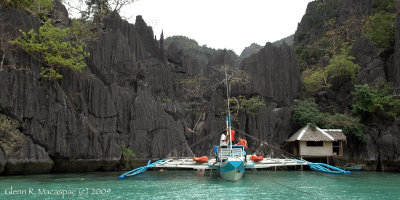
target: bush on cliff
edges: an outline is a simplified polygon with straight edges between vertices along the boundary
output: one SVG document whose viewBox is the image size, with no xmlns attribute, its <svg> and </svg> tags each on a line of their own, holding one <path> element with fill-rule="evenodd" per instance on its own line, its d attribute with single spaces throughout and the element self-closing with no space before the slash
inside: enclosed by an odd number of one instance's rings
<svg viewBox="0 0 400 200">
<path fill-rule="evenodd" d="M 336 55 L 330 60 L 330 64 L 325 68 L 325 70 L 330 78 L 341 77 L 350 77 L 353 81 L 356 79 L 357 75 L 361 68 L 359 65 L 353 63 L 352 61 L 354 57 L 349 56 L 346 54 L 338 54 L 340 55 Z"/>
<path fill-rule="evenodd" d="M 380 12 L 370 17 L 369 18 L 366 23 L 366 35 L 370 40 L 374 41 L 377 45 L 383 49 L 388 50 L 392 48 L 395 40 L 395 27 L 396 17 L 394 14 L 382 12 Z"/>
<path fill-rule="evenodd" d="M 248 98 L 242 95 L 240 95 L 236 98 L 237 97 L 231 97 L 229 100 L 231 107 L 232 114 L 237 116 L 240 111 L 244 111 L 246 114 L 255 115 L 256 115 L 260 107 L 267 106 L 261 95 L 259 95 Z"/>
<path fill-rule="evenodd" d="M 300 126 L 304 126 L 310 123 L 315 126 L 318 126 L 322 128 L 337 128 L 342 129 L 343 133 L 348 136 L 352 136 L 356 137 L 359 141 L 364 142 L 365 138 L 363 132 L 363 124 L 359 123 L 359 118 L 355 117 L 345 114 L 335 114 L 333 115 L 329 113 L 324 113 L 319 110 L 318 106 L 313 98 L 302 100 L 297 100 L 296 104 L 292 108 L 293 112 L 292 119 L 294 123 Z"/>
<path fill-rule="evenodd" d="M 321 124 L 322 122 L 320 116 L 320 112 L 318 108 L 318 106 L 313 98 L 302 100 L 297 100 L 295 105 L 292 106 L 293 113 L 292 115 L 292 119 L 294 123 L 300 126 L 304 126 L 310 123 L 317 126 Z"/>
<path fill-rule="evenodd" d="M 320 67 L 315 67 L 315 69 L 308 69 L 302 72 L 302 78 L 307 92 L 315 92 L 324 88 L 328 88 L 332 85 L 329 82 L 330 79 L 339 77 L 348 78 L 354 81 L 356 79 L 357 75 L 361 68 L 360 66 L 351 61 L 355 58 L 350 56 L 346 53 L 342 53 L 333 56 L 330 60 L 330 64 L 324 68 Z M 343 52 L 347 52 L 344 49 Z"/>
<path fill-rule="evenodd" d="M 136 155 L 130 148 L 123 145 L 121 147 L 122 156 L 123 156 L 128 159 L 131 158 L 135 158 L 136 156 Z"/>
<path fill-rule="evenodd" d="M 62 78 L 62 76 L 57 69 L 58 68 L 64 67 L 72 70 L 81 72 L 86 65 L 83 60 L 90 55 L 84 50 L 85 46 L 85 43 L 72 40 L 74 32 L 69 28 L 59 28 L 52 25 L 52 20 L 47 20 L 44 25 L 40 27 L 38 32 L 32 29 L 27 34 L 21 30 L 22 36 L 11 42 L 19 46 L 35 58 L 45 64 L 41 69 L 41 76 L 49 80 L 54 80 Z M 39 52 L 39 55 L 35 54 Z"/>
<path fill-rule="evenodd" d="M 393 94 L 393 89 L 391 84 L 378 84 L 374 86 L 370 86 L 366 84 L 362 85 L 355 85 L 354 98 L 354 103 L 352 107 L 352 112 L 357 115 L 365 119 L 372 115 L 376 116 L 380 118 L 389 118 L 393 120 L 398 120 L 400 117 L 400 100 L 397 96 Z"/>
<path fill-rule="evenodd" d="M 321 68 L 317 67 L 316 69 L 310 68 L 312 69 L 307 69 L 302 72 L 302 78 L 305 88 L 307 92 L 313 92 L 326 88 L 330 87 L 331 85 L 327 83 L 327 73 Z"/>
</svg>

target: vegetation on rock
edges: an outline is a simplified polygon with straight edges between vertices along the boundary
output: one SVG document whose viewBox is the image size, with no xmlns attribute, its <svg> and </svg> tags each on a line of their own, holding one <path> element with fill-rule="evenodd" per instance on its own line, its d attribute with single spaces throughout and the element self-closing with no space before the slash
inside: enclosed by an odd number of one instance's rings
<svg viewBox="0 0 400 200">
<path fill-rule="evenodd" d="M 248 98 L 242 95 L 240 95 L 236 98 L 237 97 L 231 97 L 229 100 L 231 111 L 233 115 L 238 116 L 238 115 L 240 111 L 244 111 L 246 114 L 255 115 L 256 115 L 260 107 L 267 106 L 266 102 L 263 99 L 261 95 L 259 95 Z"/>
<path fill-rule="evenodd" d="M 395 14 L 391 13 L 383 12 L 379 12 L 372 16 L 370 16 L 366 23 L 366 27 L 365 34 L 370 40 L 375 42 L 378 46 L 385 50 L 389 50 L 389 49 L 393 48 L 394 43 L 395 39 L 395 28 L 396 18 Z"/>
<path fill-rule="evenodd" d="M 209 47 L 208 48 L 206 44 L 201 46 L 196 41 L 185 36 L 170 36 L 172 37 L 167 37 L 164 41 L 164 48 L 168 48 L 171 44 L 173 44 L 180 49 L 181 49 L 184 54 L 193 58 L 196 58 L 200 65 L 201 64 L 206 65 L 208 60 L 210 59 L 217 54 L 217 50 Z"/>
<path fill-rule="evenodd" d="M 349 77 L 349 79 L 354 81 L 360 69 L 360 67 L 352 62 L 353 58 L 348 53 L 357 38 L 364 36 L 368 38 L 384 50 L 389 50 L 393 48 L 395 31 L 396 11 L 396 0 L 382 0 L 376 2 L 371 10 L 371 16 L 359 15 L 354 15 L 348 16 L 344 19 L 339 17 L 340 8 L 344 5 L 345 1 L 327 0 L 325 1 L 316 1 L 312 3 L 315 7 L 310 8 L 303 17 L 302 22 L 306 23 L 303 27 L 299 27 L 296 33 L 295 38 L 296 43 L 295 47 L 299 57 L 299 62 L 303 71 L 302 78 L 305 84 L 306 91 L 310 94 L 314 94 L 322 89 L 328 89 L 331 85 L 330 78 L 334 78 L 340 76 Z M 329 59 L 329 65 L 324 64 L 326 59 Z"/>
<path fill-rule="evenodd" d="M 20 142 L 24 140 L 25 138 L 24 134 L 21 133 L 17 127 L 20 126 L 15 122 L 14 122 L 9 119 L 4 115 L 0 114 L 0 132 L 2 137 L 0 139 L 0 147 L 4 150 L 2 151 L 15 152 L 16 154 L 20 153 L 17 151 L 19 150 L 15 151 L 14 147 Z"/>
<path fill-rule="evenodd" d="M 38 32 L 32 29 L 27 33 L 21 31 L 23 36 L 16 39 L 12 42 L 19 46 L 29 53 L 35 58 L 45 64 L 41 69 L 41 76 L 49 80 L 54 80 L 62 78 L 62 75 L 55 69 L 62 67 L 68 68 L 72 70 L 81 72 L 86 65 L 84 58 L 90 55 L 84 50 L 85 46 L 85 43 L 76 41 L 71 41 L 75 32 L 73 32 L 71 28 L 59 28 L 52 25 L 52 20 L 47 20 L 44 25 L 40 27 Z M 39 53 L 41 55 L 35 55 L 35 53 Z"/>
<path fill-rule="evenodd" d="M 136 155 L 130 148 L 123 145 L 122 144 L 121 149 L 122 155 L 126 158 L 135 158 L 136 156 Z"/>
<path fill-rule="evenodd" d="M 354 117 L 347 114 L 335 114 L 333 115 L 329 113 L 321 112 L 318 108 L 318 106 L 313 98 L 302 100 L 297 100 L 296 104 L 292 106 L 293 114 L 293 119 L 292 117 L 294 123 L 300 126 L 304 126 L 310 123 L 315 126 L 318 126 L 322 128 L 327 128 L 331 129 L 335 128 L 342 129 L 344 134 L 348 136 L 353 136 L 363 143 L 365 139 L 363 132 L 363 125 L 358 117 Z"/>
<path fill-rule="evenodd" d="M 50 14 L 53 10 L 53 5 L 52 0 L 7 0 L 2 2 L 1 7 L 4 8 L 10 7 L 22 9 L 26 11 L 36 15 L 40 18 L 43 19 L 47 19 Z"/>
<path fill-rule="evenodd" d="M 283 45 L 281 44 L 285 43 L 290 46 L 292 46 L 294 41 L 294 34 L 293 34 L 289 36 L 281 39 L 272 43 L 273 45 L 278 46 Z"/>
<path fill-rule="evenodd" d="M 191 78 L 184 78 L 177 82 L 182 88 L 185 92 L 186 96 L 190 98 L 202 98 L 205 93 L 209 91 L 213 91 L 223 84 L 224 86 L 227 80 L 228 85 L 237 84 L 244 85 L 248 82 L 249 78 L 249 74 L 243 70 L 238 69 L 234 67 L 227 65 L 223 65 L 219 66 L 214 66 L 215 72 L 211 73 L 206 76 L 198 76 Z M 226 71 L 226 76 L 225 74 Z"/>
<path fill-rule="evenodd" d="M 324 68 L 318 66 L 314 66 L 314 68 L 304 70 L 302 73 L 302 78 L 307 92 L 313 93 L 320 90 L 324 88 L 329 88 L 332 84 L 329 83 L 329 79 L 338 78 L 336 77 L 350 78 L 350 80 L 355 81 L 358 73 L 361 68 L 359 65 L 353 63 L 352 61 L 355 57 L 350 56 L 346 53 L 341 53 L 343 54 L 338 54 L 333 56 L 330 60 L 328 65 Z"/>
<path fill-rule="evenodd" d="M 355 64 L 351 61 L 352 59 L 353 61 L 354 57 L 349 56 L 341 54 L 342 55 L 336 55 L 330 60 L 330 64 L 325 68 L 325 70 L 329 77 L 333 78 L 337 77 L 346 76 L 351 78 L 351 80 L 355 81 L 357 74 L 360 70 L 361 69 L 359 65 Z"/>
<path fill-rule="evenodd" d="M 357 115 L 364 119 L 372 115 L 378 117 L 386 119 L 398 120 L 400 116 L 400 100 L 397 96 L 393 94 L 393 89 L 391 84 L 378 84 L 374 86 L 370 86 L 366 84 L 362 85 L 356 85 L 354 93 L 354 103 L 352 106 L 352 112 Z"/>
</svg>

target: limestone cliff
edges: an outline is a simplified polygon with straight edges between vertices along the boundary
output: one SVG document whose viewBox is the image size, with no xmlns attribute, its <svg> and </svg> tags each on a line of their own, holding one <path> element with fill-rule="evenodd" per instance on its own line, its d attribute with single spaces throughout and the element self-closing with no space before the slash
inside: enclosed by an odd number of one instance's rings
<svg viewBox="0 0 400 200">
<path fill-rule="evenodd" d="M 219 134 L 202 141 L 205 136 L 225 127 L 223 111 L 226 107 L 226 88 L 222 84 L 205 91 L 195 97 L 188 95 L 180 83 L 187 78 L 212 76 L 218 65 L 228 64 L 237 69 L 242 69 L 250 74 L 249 83 L 243 86 L 232 86 L 231 96 L 243 95 L 248 98 L 258 95 L 267 103 L 252 114 L 240 112 L 235 127 L 279 147 L 298 128 L 292 124 L 290 108 L 295 100 L 301 96 L 300 70 L 298 56 L 291 46 L 284 44 L 278 47 L 268 43 L 256 53 L 244 59 L 227 50 L 216 50 L 196 44 L 194 49 L 184 49 L 180 44 L 161 37 L 159 41 L 155 38 L 152 30 L 139 15 L 134 24 L 130 24 L 114 13 L 105 19 L 103 28 L 98 33 L 98 41 L 89 48 L 90 56 L 86 61 L 88 67 L 81 73 L 62 70 L 63 78 L 56 83 L 43 80 L 39 74 L 41 64 L 19 48 L 4 54 L 4 64 L 0 71 L 0 120 L 8 125 L 0 124 L 0 174 L 12 174 L 80 171 L 115 170 L 123 168 L 122 157 L 122 147 L 128 147 L 137 155 L 137 159 L 156 159 L 169 156 L 207 155 L 213 145 L 218 144 Z M 372 169 L 398 169 L 400 134 L 398 122 L 386 122 L 370 120 L 365 130 L 368 142 L 364 144 L 348 141 L 345 151 L 345 161 L 364 161 Z M 362 69 L 357 78 L 358 83 L 370 83 L 390 80 L 398 85 L 400 77 L 398 68 L 400 64 L 400 16 L 398 15 L 394 53 L 390 59 L 382 59 L 381 50 L 366 38 L 357 38 L 350 52 Z M 346 0 L 341 4 L 333 4 L 329 13 L 323 13 L 315 2 L 311 2 L 294 38 L 295 44 L 310 45 L 320 38 L 324 32 L 322 24 L 324 17 L 335 16 L 341 23 L 350 15 L 368 15 L 375 1 Z M 348 111 L 352 100 L 352 84 L 345 82 L 333 87 L 331 92 L 318 94 L 318 102 L 325 111 L 338 112 Z M 14 9 L 0 10 L 0 18 L 5 25 L 1 27 L 0 33 L 10 33 L 15 36 L 19 34 L 18 30 L 38 29 L 40 22 L 36 17 Z M 250 152 L 259 152 L 275 156 L 260 141 L 247 138 Z M 60 10 L 60 23 L 65 25 L 69 23 L 63 6 L 57 5 Z M 206 109 L 193 132 L 186 131 L 195 125 L 204 105 Z"/>
<path fill-rule="evenodd" d="M 395 13 L 396 6 L 398 9 L 398 1 L 386 1 L 370 0 L 366 1 L 358 0 L 354 0 L 334 1 L 327 0 L 323 1 L 314 1 L 309 3 L 306 13 L 299 24 L 294 38 L 296 51 L 303 60 L 303 68 L 310 66 L 322 66 L 322 68 L 329 64 L 329 52 L 327 56 L 320 48 L 321 41 L 328 38 L 334 40 L 337 35 L 333 37 L 326 33 L 329 31 L 346 35 L 344 41 L 351 43 L 350 56 L 354 57 L 353 62 L 361 67 L 360 71 L 357 75 L 357 79 L 353 82 L 349 79 L 335 79 L 331 82 L 332 86 L 327 90 L 323 90 L 310 95 L 315 98 L 322 110 L 332 113 L 351 113 L 351 107 L 353 103 L 353 98 L 354 84 L 368 84 L 372 85 L 376 83 L 388 82 L 392 82 L 396 89 L 399 87 L 399 34 L 400 30 L 399 19 L 399 13 L 397 17 L 394 48 L 383 48 L 365 36 L 363 27 L 368 18 L 378 12 L 383 12 L 382 9 L 386 12 Z M 376 117 L 371 117 L 363 122 L 365 126 L 364 130 L 367 140 L 364 144 L 358 141 L 348 140 L 346 144 L 344 158 L 339 162 L 356 162 L 365 163 L 368 169 L 373 170 L 399 170 L 399 148 L 400 134 L 398 121 L 383 120 Z M 380 8 L 390 2 L 394 5 Z M 344 30 L 339 33 L 338 30 Z"/>
<path fill-rule="evenodd" d="M 141 17 L 137 17 L 135 25 L 130 24 L 120 18 L 117 14 L 112 14 L 104 23 L 104 30 L 98 34 L 98 42 L 90 49 L 91 57 L 87 60 L 88 66 L 82 73 L 63 71 L 63 78 L 58 83 L 48 82 L 42 79 L 39 74 L 40 64 L 20 49 L 6 54 L 3 69 L 0 73 L 0 112 L 9 119 L 17 121 L 21 137 L 10 137 L 2 131 L 0 137 L 5 143 L 16 140 L 14 148 L 18 148 L 21 153 L 17 155 L 10 149 L 3 145 L 0 154 L 2 168 L 6 174 L 37 173 L 47 171 L 88 171 L 117 169 L 120 164 L 122 146 L 128 147 L 140 158 L 160 158 L 174 152 L 180 155 L 192 155 L 191 151 L 185 142 L 183 123 L 166 112 L 159 99 L 164 96 L 174 96 L 174 75 L 165 64 L 163 53 L 159 41 L 155 40 L 151 27 L 147 26 Z M 25 31 L 39 28 L 39 22 L 35 17 L 18 10 L 8 9 L 0 12 L 2 18 L 9 19 L 7 24 L 14 29 L 5 26 L 0 32 L 21 29 Z M 179 109 L 180 105 L 174 105 Z"/>
</svg>

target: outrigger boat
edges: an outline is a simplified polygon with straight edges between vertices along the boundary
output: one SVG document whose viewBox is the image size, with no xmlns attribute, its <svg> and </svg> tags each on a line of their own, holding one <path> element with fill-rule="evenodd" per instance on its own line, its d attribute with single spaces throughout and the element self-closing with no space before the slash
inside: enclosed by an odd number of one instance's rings
<svg viewBox="0 0 400 200">
<path fill-rule="evenodd" d="M 357 166 L 357 164 L 349 163 L 350 164 L 346 164 L 343 168 L 345 169 L 343 170 L 352 171 L 361 171 L 363 166 L 362 164 L 358 164 Z"/>
<path fill-rule="evenodd" d="M 186 169 L 209 170 L 216 170 L 223 179 L 231 181 L 237 181 L 242 177 L 246 169 L 264 169 L 274 167 L 299 166 L 304 165 L 309 165 L 312 170 L 333 174 L 350 174 L 350 172 L 321 163 L 312 163 L 304 160 L 292 159 L 276 159 L 270 158 L 264 159 L 262 156 L 248 155 L 245 150 L 245 146 L 241 145 L 233 145 L 232 142 L 233 138 L 230 114 L 229 101 L 228 102 L 228 115 L 226 119 L 227 128 L 226 128 L 229 144 L 221 144 L 218 146 L 214 146 L 215 159 L 209 159 L 205 156 L 201 157 L 172 159 L 164 159 L 153 162 L 149 161 L 147 166 L 140 167 L 125 173 L 118 177 L 122 179 L 141 174 L 150 168 L 173 169 Z M 227 95 L 227 99 L 229 99 L 229 93 L 227 80 L 227 76 L 226 74 Z"/>
<path fill-rule="evenodd" d="M 176 158 L 164 159 L 153 162 L 149 161 L 147 166 L 140 167 L 125 173 L 119 176 L 120 179 L 123 179 L 138 175 L 145 172 L 148 169 L 154 168 L 155 169 L 183 169 L 206 170 L 216 170 L 223 179 L 227 180 L 236 181 L 240 179 L 244 174 L 246 169 L 252 169 L 252 170 L 273 168 L 276 167 L 285 167 L 307 165 L 309 164 L 309 162 L 300 160 L 292 159 L 285 159 L 271 158 L 263 159 L 262 161 L 256 162 L 250 159 L 250 155 L 246 155 L 246 160 L 242 161 L 239 151 L 240 152 L 243 146 L 239 145 L 232 145 L 232 151 L 235 152 L 233 155 L 240 155 L 236 157 L 241 159 L 235 159 L 235 156 L 230 157 L 229 152 L 229 147 L 227 148 L 224 147 L 220 148 L 219 155 L 214 159 L 209 160 L 204 163 L 198 163 L 192 160 L 194 158 Z M 217 159 L 222 159 L 218 162 Z"/>
</svg>

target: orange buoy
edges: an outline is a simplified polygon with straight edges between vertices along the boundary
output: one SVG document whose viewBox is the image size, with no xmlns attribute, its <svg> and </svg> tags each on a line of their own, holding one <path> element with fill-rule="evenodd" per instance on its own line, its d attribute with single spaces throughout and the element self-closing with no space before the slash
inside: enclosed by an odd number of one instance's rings
<svg viewBox="0 0 400 200">
<path fill-rule="evenodd" d="M 203 156 L 201 157 L 193 157 L 193 161 L 195 161 L 197 163 L 204 163 L 208 161 L 208 157 L 207 156 Z"/>
<path fill-rule="evenodd" d="M 263 156 L 258 156 L 254 155 L 249 158 L 255 162 L 259 162 L 263 160 Z"/>
</svg>

